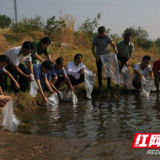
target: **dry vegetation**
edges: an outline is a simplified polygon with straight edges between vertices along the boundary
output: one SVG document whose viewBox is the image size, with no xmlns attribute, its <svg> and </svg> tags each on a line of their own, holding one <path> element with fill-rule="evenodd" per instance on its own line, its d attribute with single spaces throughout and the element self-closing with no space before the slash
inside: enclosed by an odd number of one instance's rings
<svg viewBox="0 0 160 160">
<path fill-rule="evenodd" d="M 50 47 L 50 51 L 52 57 L 55 61 L 57 57 L 62 56 L 65 60 L 65 64 L 66 64 L 74 59 L 73 58 L 76 53 L 80 53 L 83 54 L 83 63 L 91 70 L 96 73 L 96 68 L 95 59 L 92 54 L 91 51 L 91 41 L 84 39 L 83 33 L 79 32 L 77 32 L 75 36 L 73 36 L 74 32 L 74 21 L 73 19 L 69 20 L 69 17 L 67 17 L 70 24 L 66 29 L 60 30 L 53 36 L 54 40 L 56 40 Z M 0 52 L 1 54 L 5 51 L 12 47 L 19 46 L 25 41 L 29 40 L 31 41 L 43 38 L 47 34 L 41 31 L 33 31 L 31 35 L 27 35 L 22 38 L 21 37 L 19 41 L 14 41 L 14 43 L 6 38 L 11 35 L 9 29 L 0 29 L 0 42 L 1 40 L 0 47 Z M 36 100 L 28 95 L 28 93 L 22 93 L 22 92 L 18 95 L 13 95 L 13 93 L 6 92 L 8 93 L 5 93 L 11 95 L 14 99 L 14 103 L 16 108 L 23 110 L 23 109 L 32 110 L 32 106 L 37 106 L 36 101 L 37 101 L 41 100 L 40 95 L 37 95 Z M 150 48 L 147 52 L 135 46 L 135 51 L 133 57 L 130 62 L 130 69 L 131 71 L 134 65 L 134 64 L 140 62 L 143 56 L 146 55 L 150 55 L 152 58 L 152 63 L 157 59 L 159 59 L 160 57 L 156 48 Z M 76 86 L 76 90 L 80 90 L 84 93 L 83 84 L 82 84 L 77 87 Z M 59 47 L 59 43 L 61 43 L 61 47 Z M 97 80 L 96 82 L 96 87 L 97 85 Z M 106 84 L 105 81 L 104 84 Z"/>
</svg>

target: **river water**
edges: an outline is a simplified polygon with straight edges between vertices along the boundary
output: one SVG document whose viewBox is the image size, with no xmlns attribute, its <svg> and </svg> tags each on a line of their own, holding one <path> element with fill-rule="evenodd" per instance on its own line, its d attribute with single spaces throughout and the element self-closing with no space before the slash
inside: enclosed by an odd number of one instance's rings
<svg viewBox="0 0 160 160">
<path fill-rule="evenodd" d="M 125 139 L 132 140 L 135 133 L 143 133 L 147 132 L 160 133 L 160 108 L 159 97 L 156 93 L 152 93 L 149 98 L 143 98 L 138 95 L 133 95 L 123 96 L 119 98 L 110 98 L 103 99 L 95 97 L 91 100 L 83 99 L 79 100 L 78 104 L 74 105 L 68 102 L 66 103 L 62 103 L 58 106 L 49 111 L 46 107 L 42 107 L 31 113 L 22 112 L 17 114 L 17 116 L 21 121 L 21 123 L 16 130 L 16 132 L 27 134 L 33 134 L 49 136 L 68 137 L 84 138 L 91 141 L 100 140 L 121 140 Z"/>
</svg>

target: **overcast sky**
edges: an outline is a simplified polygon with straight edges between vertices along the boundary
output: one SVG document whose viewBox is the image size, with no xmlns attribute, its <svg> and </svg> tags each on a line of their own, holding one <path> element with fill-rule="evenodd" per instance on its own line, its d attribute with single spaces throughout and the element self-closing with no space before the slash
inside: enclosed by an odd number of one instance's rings
<svg viewBox="0 0 160 160">
<path fill-rule="evenodd" d="M 92 19 L 100 12 L 102 16 L 101 20 L 99 22 L 99 26 L 103 25 L 107 28 L 111 28 L 111 33 L 121 35 L 127 27 L 135 26 L 136 28 L 141 27 L 148 31 L 150 38 L 153 39 L 160 37 L 160 0 L 111 0 L 54 0 L 17 0 L 18 20 L 19 20 L 24 16 L 29 18 L 38 15 L 42 17 L 46 22 L 46 19 L 51 18 L 53 15 L 57 17 L 57 19 L 60 14 L 60 10 L 62 10 L 62 13 L 72 15 L 76 20 L 76 27 L 79 26 L 88 18 Z M 14 0 L 0 0 L 0 14 L 10 16 L 8 17 L 14 18 Z"/>
</svg>

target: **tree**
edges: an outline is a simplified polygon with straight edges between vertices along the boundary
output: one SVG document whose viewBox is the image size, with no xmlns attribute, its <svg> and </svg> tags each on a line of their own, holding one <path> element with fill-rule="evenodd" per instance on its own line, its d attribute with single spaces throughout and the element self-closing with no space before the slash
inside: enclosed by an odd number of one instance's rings
<svg viewBox="0 0 160 160">
<path fill-rule="evenodd" d="M 133 27 L 127 28 L 125 30 L 123 34 L 127 32 L 131 33 L 132 37 L 134 37 L 136 39 L 137 43 L 139 46 L 140 47 L 142 47 L 142 43 L 144 46 L 144 41 L 148 43 L 150 41 L 147 41 L 149 36 L 148 31 L 144 30 L 142 27 L 138 27 L 138 29 L 135 29 L 134 25 Z"/>
<path fill-rule="evenodd" d="M 4 28 L 9 27 L 12 21 L 11 18 L 5 15 L 0 15 L 0 28 Z"/>
<path fill-rule="evenodd" d="M 98 22 L 101 18 L 101 13 L 98 13 L 96 17 L 92 20 L 91 21 L 88 17 L 82 25 L 81 24 L 80 31 L 84 32 L 87 37 L 89 38 L 93 38 L 94 34 L 95 35 L 94 31 L 97 26 L 98 28 Z"/>
</svg>

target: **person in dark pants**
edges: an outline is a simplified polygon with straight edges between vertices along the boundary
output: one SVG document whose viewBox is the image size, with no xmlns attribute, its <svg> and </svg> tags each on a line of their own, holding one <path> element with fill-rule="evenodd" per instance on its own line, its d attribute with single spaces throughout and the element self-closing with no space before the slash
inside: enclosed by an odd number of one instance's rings
<svg viewBox="0 0 160 160">
<path fill-rule="evenodd" d="M 98 90 L 100 91 L 102 86 L 102 63 L 100 57 L 100 55 L 109 54 L 110 50 L 109 52 L 109 44 L 111 44 L 113 48 L 115 53 L 117 54 L 118 53 L 117 48 L 112 38 L 107 34 L 106 33 L 105 27 L 102 26 L 98 28 L 98 35 L 97 35 L 93 38 L 92 45 L 92 52 L 96 60 L 96 64 L 98 73 L 98 82 L 99 86 Z M 111 79 L 109 78 L 107 78 L 107 86 L 110 90 L 111 88 Z"/>
<path fill-rule="evenodd" d="M 48 79 L 50 83 L 50 84 L 52 87 L 52 89 L 58 93 L 59 93 L 59 89 L 65 84 L 67 84 L 69 89 L 73 90 L 74 92 L 74 89 L 70 81 L 69 77 L 68 77 L 64 67 L 64 59 L 61 57 L 60 57 L 56 59 L 56 63 L 54 64 L 52 69 L 48 74 Z"/>
<path fill-rule="evenodd" d="M 82 63 L 82 54 L 76 54 L 74 58 L 74 61 L 69 62 L 67 65 L 67 73 L 70 80 L 73 86 L 75 86 L 83 82 L 84 82 L 84 71 L 87 70 L 88 72 L 92 72 Z"/>
<path fill-rule="evenodd" d="M 119 64 L 120 71 L 120 73 L 124 65 L 128 66 L 130 60 L 133 54 L 134 50 L 134 45 L 131 41 L 131 34 L 129 33 L 124 33 L 124 40 L 120 41 L 116 44 L 117 46 L 118 54 L 117 56 Z"/>
<path fill-rule="evenodd" d="M 9 58 L 9 62 L 8 67 L 5 68 L 11 73 L 15 80 L 16 79 L 17 81 L 17 77 L 19 74 L 19 78 L 20 90 L 25 91 L 26 89 L 27 84 L 26 83 L 27 80 L 30 81 L 32 80 L 33 74 L 33 69 L 31 56 L 32 50 L 32 43 L 28 41 L 27 41 L 23 43 L 22 46 L 12 48 L 6 51 L 6 52 L 2 54 L 5 55 Z M 24 64 L 23 66 L 22 62 L 27 62 L 27 64 L 29 69 L 30 75 L 26 74 L 26 70 Z M 15 86 L 13 82 L 14 81 L 11 81 L 12 89 L 15 92 L 19 92 L 19 91 Z"/>
<path fill-rule="evenodd" d="M 18 83 L 10 73 L 10 72 L 5 69 L 5 68 L 8 64 L 9 62 L 9 58 L 5 55 L 0 55 L 0 85 L 4 91 L 6 89 L 6 85 L 7 77 L 9 77 L 13 83 L 13 84 L 17 90 L 18 88 L 19 90 L 19 84 Z"/>
</svg>

